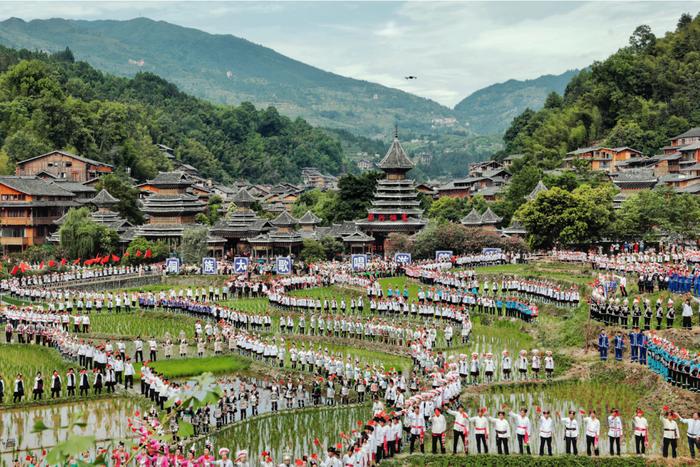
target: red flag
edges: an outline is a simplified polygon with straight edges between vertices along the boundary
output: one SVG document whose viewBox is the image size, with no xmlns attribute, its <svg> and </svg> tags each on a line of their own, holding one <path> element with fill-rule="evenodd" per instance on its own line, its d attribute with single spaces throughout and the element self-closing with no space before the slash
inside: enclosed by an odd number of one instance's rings
<svg viewBox="0 0 700 467">
<path fill-rule="evenodd" d="M 81 260 L 81 258 L 77 258 L 77 259 L 73 261 L 73 265 L 77 265 L 80 264 Z"/>
<path fill-rule="evenodd" d="M 315 438 L 313 442 L 315 446 L 319 446 L 320 444 L 320 442 L 318 438 Z"/>
<path fill-rule="evenodd" d="M 111 260 L 114 262 L 118 262 L 120 261 L 120 257 L 114 254 L 111 255 Z"/>
<path fill-rule="evenodd" d="M 19 269 L 17 265 L 15 265 L 12 269 L 10 274 L 14 276 L 15 275 L 18 273 L 18 269 Z"/>
<path fill-rule="evenodd" d="M 136 255 L 136 257 L 141 257 L 142 255 L 140 251 L 141 250 L 137 250 Z"/>
<path fill-rule="evenodd" d="M 152 257 L 152 253 L 151 249 L 147 249 L 144 256 L 146 258 L 150 258 Z"/>
<path fill-rule="evenodd" d="M 94 260 L 95 259 L 89 259 L 84 261 L 84 265 L 89 266 L 93 264 Z"/>
<path fill-rule="evenodd" d="M 60 262 L 60 263 L 62 266 L 67 264 L 67 262 L 66 258 L 62 258 Z"/>
<path fill-rule="evenodd" d="M 21 262 L 19 266 L 19 268 L 22 273 L 26 272 L 27 269 L 30 269 L 29 265 L 23 262 Z"/>
<path fill-rule="evenodd" d="M 50 261 L 49 259 L 48 266 L 51 267 L 55 267 L 57 263 L 52 259 Z"/>
<path fill-rule="evenodd" d="M 129 251 L 125 251 L 127 252 L 123 255 L 123 258 L 126 258 L 130 256 L 130 255 Z"/>
<path fill-rule="evenodd" d="M 99 263 L 102 259 L 98 254 L 96 257 L 92 259 L 93 263 Z"/>
<path fill-rule="evenodd" d="M 43 269 L 44 267 L 44 261 L 41 261 L 40 266 L 39 264 L 39 269 Z"/>
<path fill-rule="evenodd" d="M 104 265 L 105 264 L 110 260 L 110 259 L 109 255 L 105 255 L 101 260 L 100 263 Z"/>
</svg>

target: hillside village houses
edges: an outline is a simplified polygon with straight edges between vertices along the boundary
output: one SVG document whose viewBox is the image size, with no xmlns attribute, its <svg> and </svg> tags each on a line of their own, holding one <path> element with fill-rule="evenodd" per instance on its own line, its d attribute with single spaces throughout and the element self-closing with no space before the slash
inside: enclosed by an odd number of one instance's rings
<svg viewBox="0 0 700 467">
<path fill-rule="evenodd" d="M 384 171 L 386 175 L 378 184 L 372 204 L 365 218 L 324 227 L 319 218 L 309 211 L 297 220 L 291 214 L 292 208 L 304 191 L 310 189 L 337 190 L 337 179 L 312 167 L 303 168 L 301 185 L 283 182 L 274 185 L 254 184 L 240 180 L 228 186 L 201 177 L 195 167 L 177 160 L 172 149 L 163 145 L 157 145 L 172 163 L 173 171 L 159 173 L 151 180 L 135 185 L 140 191 L 140 202 L 147 221 L 142 225 L 131 225 L 114 210 L 118 200 L 105 191 L 97 192 L 95 186 L 100 177 L 114 171 L 114 166 L 63 151 L 53 151 L 19 162 L 14 176 L 0 176 L 0 246 L 2 254 L 22 251 L 30 246 L 59 241 L 57 232 L 69 208 L 84 206 L 93 207 L 92 219 L 116 230 L 124 247 L 134 238 L 141 236 L 151 240 L 161 240 L 173 246 L 178 245 L 186 228 L 195 224 L 195 216 L 204 212 L 212 195 L 222 199 L 221 219 L 208 230 L 209 254 L 218 257 L 241 255 L 264 257 L 281 254 L 299 254 L 305 239 L 320 239 L 330 236 L 344 243 L 347 251 L 383 253 L 390 232 L 398 232 L 413 235 L 427 225 L 417 196 L 468 198 L 481 195 L 486 201 L 495 201 L 502 196 L 511 178 L 510 167 L 522 154 L 470 164 L 467 177 L 435 185 L 430 183 L 417 184 L 406 176 L 414 166 L 396 135 L 381 162 L 365 164 Z M 593 170 L 607 174 L 620 191 L 613 202 L 618 206 L 633 193 L 666 184 L 679 193 L 700 194 L 700 126 L 673 137 L 656 155 L 648 156 L 633 148 L 596 146 L 577 149 L 567 154 L 559 170 L 569 170 L 582 164 Z M 502 219 L 489 208 L 484 213 L 470 212 L 461 220 L 464 226 L 497 230 L 502 236 L 525 236 L 525 229 L 516 223 L 501 225 Z M 527 198 L 531 199 L 547 188 L 541 181 Z M 260 211 L 266 212 L 268 217 L 260 217 Z"/>
</svg>

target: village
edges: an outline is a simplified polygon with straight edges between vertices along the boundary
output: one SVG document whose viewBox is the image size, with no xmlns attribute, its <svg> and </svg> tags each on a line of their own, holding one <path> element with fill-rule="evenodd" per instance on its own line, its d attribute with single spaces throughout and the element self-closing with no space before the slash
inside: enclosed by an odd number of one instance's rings
<svg viewBox="0 0 700 467">
<path fill-rule="evenodd" d="M 196 224 L 196 216 L 204 212 L 212 197 L 218 197 L 223 216 L 216 224 L 209 226 L 207 240 L 210 257 L 230 258 L 241 255 L 268 259 L 280 254 L 295 255 L 300 252 L 304 240 L 330 237 L 342 242 L 347 253 L 382 253 L 389 233 L 396 232 L 413 236 L 427 224 L 418 200 L 419 193 L 432 199 L 447 197 L 466 199 L 480 197 L 488 203 L 497 201 L 507 189 L 511 174 L 508 169 L 514 161 L 524 156 L 518 154 L 468 165 L 469 177 L 438 184 L 416 183 L 407 175 L 415 165 L 403 149 L 397 134 L 385 156 L 373 164 L 364 165 L 366 170 L 381 170 L 386 176 L 379 182 L 366 218 L 330 225 L 322 225 L 322 220 L 310 210 L 297 219 L 291 215 L 294 205 L 306 190 L 337 190 L 337 177 L 326 175 L 311 167 L 303 169 L 303 184 L 297 185 L 285 182 L 274 185 L 253 184 L 242 182 L 227 186 L 200 176 L 197 169 L 176 159 L 170 147 L 158 145 L 172 163 L 173 170 L 140 183 L 132 179 L 133 186 L 139 190 L 139 202 L 147 220 L 143 225 L 132 225 L 113 210 L 119 200 L 104 190 L 98 193 L 95 187 L 101 176 L 115 172 L 112 165 L 58 150 L 18 162 L 15 176 L 0 176 L 0 223 L 0 243 L 4 255 L 20 252 L 31 246 L 59 242 L 58 230 L 67 211 L 74 207 L 89 206 L 93 220 L 117 231 L 122 253 L 134 238 L 142 237 L 150 241 L 163 241 L 173 249 L 178 247 L 183 231 Z M 677 193 L 700 194 L 700 127 L 690 129 L 674 137 L 654 155 L 645 155 L 633 148 L 625 147 L 612 148 L 597 146 L 578 149 L 567 153 L 560 168 L 548 172 L 557 174 L 581 169 L 605 174 L 619 191 L 613 202 L 617 208 L 632 194 L 666 185 Z M 502 219 L 488 207 L 482 214 L 474 209 L 460 220 L 464 226 L 493 230 L 506 237 L 526 238 L 527 230 L 517 222 L 502 226 Z M 540 181 L 526 199 L 532 199 L 548 188 Z"/>
</svg>

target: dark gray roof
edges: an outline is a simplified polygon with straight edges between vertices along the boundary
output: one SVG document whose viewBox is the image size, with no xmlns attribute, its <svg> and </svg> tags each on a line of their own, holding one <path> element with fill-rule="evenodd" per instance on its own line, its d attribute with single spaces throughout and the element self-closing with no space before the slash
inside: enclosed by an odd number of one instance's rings
<svg viewBox="0 0 700 467">
<path fill-rule="evenodd" d="M 638 169 L 633 170 L 627 170 L 619 172 L 614 182 L 652 182 L 650 181 L 656 182 L 657 180 L 652 170 Z"/>
<path fill-rule="evenodd" d="M 502 230 L 503 233 L 508 235 L 515 234 L 526 234 L 527 232 L 526 228 L 519 222 L 515 220 L 512 220 L 510 225 Z"/>
<path fill-rule="evenodd" d="M 75 182 L 58 179 L 59 180 L 51 180 L 51 183 L 55 184 L 61 188 L 72 192 L 77 194 L 82 193 L 96 193 L 96 189 L 91 186 L 85 185 L 79 182 Z"/>
<path fill-rule="evenodd" d="M 696 183 L 682 188 L 676 188 L 675 191 L 679 193 L 700 194 L 700 183 Z"/>
<path fill-rule="evenodd" d="M 534 200 L 538 193 L 539 193 L 543 191 L 547 191 L 548 189 L 541 180 L 540 180 L 530 194 L 526 196 L 526 200 Z"/>
<path fill-rule="evenodd" d="M 293 217 L 285 210 L 280 213 L 275 219 L 270 222 L 276 226 L 291 226 L 295 225 L 299 222 Z"/>
<path fill-rule="evenodd" d="M 678 148 L 678 151 L 684 152 L 685 151 L 693 151 L 699 149 L 700 149 L 700 142 L 695 142 Z"/>
<path fill-rule="evenodd" d="M 668 161 L 677 160 L 681 158 L 682 157 L 681 153 L 677 152 L 676 153 L 668 154 L 661 154 L 652 156 L 650 159 L 654 161 Z"/>
<path fill-rule="evenodd" d="M 409 170 L 413 168 L 414 166 L 413 162 L 408 158 L 402 146 L 401 145 L 397 135 L 395 135 L 390 147 L 384 158 L 379 162 L 378 167 L 382 169 L 402 169 Z"/>
<path fill-rule="evenodd" d="M 672 139 L 684 138 L 699 137 L 700 137 L 700 127 L 694 127 L 681 134 L 674 137 Z"/>
<path fill-rule="evenodd" d="M 460 221 L 464 225 L 480 225 L 482 221 L 482 217 L 474 208 Z"/>
<path fill-rule="evenodd" d="M 53 183 L 34 176 L 1 176 L 0 183 L 1 183 L 15 190 L 30 195 L 43 196 L 75 197 L 74 193 L 63 188 Z"/>
<path fill-rule="evenodd" d="M 146 182 L 152 184 L 191 184 L 189 178 L 186 173 L 179 171 L 174 171 L 172 172 L 159 172 L 155 178 Z"/>
<path fill-rule="evenodd" d="M 488 207 L 481 217 L 481 220 L 482 224 L 494 224 L 499 223 L 502 219 L 503 218 L 498 216 L 490 209 L 492 208 Z"/>
<path fill-rule="evenodd" d="M 95 197 L 89 201 L 97 206 L 111 206 L 117 204 L 119 200 L 111 195 L 107 190 L 103 188 Z"/>
<path fill-rule="evenodd" d="M 579 148 L 569 152 L 565 154 L 569 155 L 578 155 L 583 154 L 603 148 L 602 146 L 590 146 L 592 147 L 587 147 Z"/>
<path fill-rule="evenodd" d="M 240 204 L 246 203 L 253 204 L 256 200 L 249 193 L 246 188 L 241 188 L 232 198 L 233 203 L 242 203 Z"/>
<path fill-rule="evenodd" d="M 315 225 L 320 223 L 321 219 L 308 209 L 307 211 L 298 221 L 299 224 Z"/>
<path fill-rule="evenodd" d="M 54 150 L 47 153 L 45 153 L 16 163 L 20 165 L 43 157 L 58 153 L 92 165 L 101 165 L 113 168 L 114 166 L 110 164 L 103 162 L 72 154 L 65 151 L 58 150 Z"/>
</svg>

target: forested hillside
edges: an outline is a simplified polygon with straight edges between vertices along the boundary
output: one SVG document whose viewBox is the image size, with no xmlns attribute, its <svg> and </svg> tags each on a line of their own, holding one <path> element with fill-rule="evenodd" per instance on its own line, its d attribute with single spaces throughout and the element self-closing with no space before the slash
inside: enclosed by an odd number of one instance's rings
<svg viewBox="0 0 700 467">
<path fill-rule="evenodd" d="M 514 119 L 504 138 L 506 145 L 505 153 L 526 153 L 529 157 L 522 160 L 522 165 L 536 164 L 544 169 L 557 166 L 567 151 L 597 143 L 613 146 L 631 146 L 651 155 L 668 142 L 668 138 L 700 124 L 700 16 L 695 17 L 685 14 L 679 20 L 676 30 L 658 39 L 647 25 L 638 27 L 631 36 L 629 45 L 603 61 L 594 63 L 590 68 L 573 78 L 562 98 L 554 95 L 549 97 L 543 109 L 537 112 L 526 111 Z"/>
<path fill-rule="evenodd" d="M 452 110 L 433 101 L 374 83 L 340 76 L 308 65 L 280 54 L 271 49 L 231 35 L 217 35 L 160 21 L 141 18 L 125 21 L 85 21 L 58 19 L 24 21 L 16 17 L 0 22 L 0 44 L 11 47 L 54 52 L 70 47 L 77 59 L 86 61 L 98 69 L 119 76 L 132 76 L 145 70 L 166 78 L 187 93 L 219 103 L 238 104 L 247 101 L 263 108 L 272 105 L 282 114 L 293 117 L 301 116 L 316 126 L 340 128 L 371 137 L 388 136 L 397 121 L 402 128 L 419 131 L 431 129 L 431 119 L 452 116 Z"/>
<path fill-rule="evenodd" d="M 100 72 L 83 62 L 75 62 L 71 50 L 49 54 L 0 48 L 0 172 L 11 172 L 13 162 L 55 149 L 65 149 L 87 157 L 114 164 L 119 168 L 128 168 L 136 179 L 152 177 L 158 169 L 168 169 L 169 161 L 154 147 L 154 143 L 162 143 L 175 149 L 178 158 L 198 168 L 204 176 L 225 181 L 242 178 L 255 182 L 297 181 L 302 167 L 312 165 L 326 172 L 337 173 L 343 168 L 342 149 L 338 139 L 298 118 L 293 120 L 280 115 L 275 108 L 259 109 L 248 103 L 235 106 L 218 106 L 179 91 L 175 85 L 151 73 L 139 73 L 133 78 L 121 78 Z"/>
<path fill-rule="evenodd" d="M 538 110 L 542 108 L 547 96 L 552 92 L 562 94 L 570 80 L 580 71 L 576 70 L 570 70 L 558 75 L 546 75 L 530 80 L 517 80 L 513 79 L 486 87 L 473 93 L 458 103 L 454 109 L 456 116 L 462 121 L 469 124 L 469 128 L 479 134 L 502 134 L 508 127 L 512 120 L 526 109 Z"/>
</svg>

